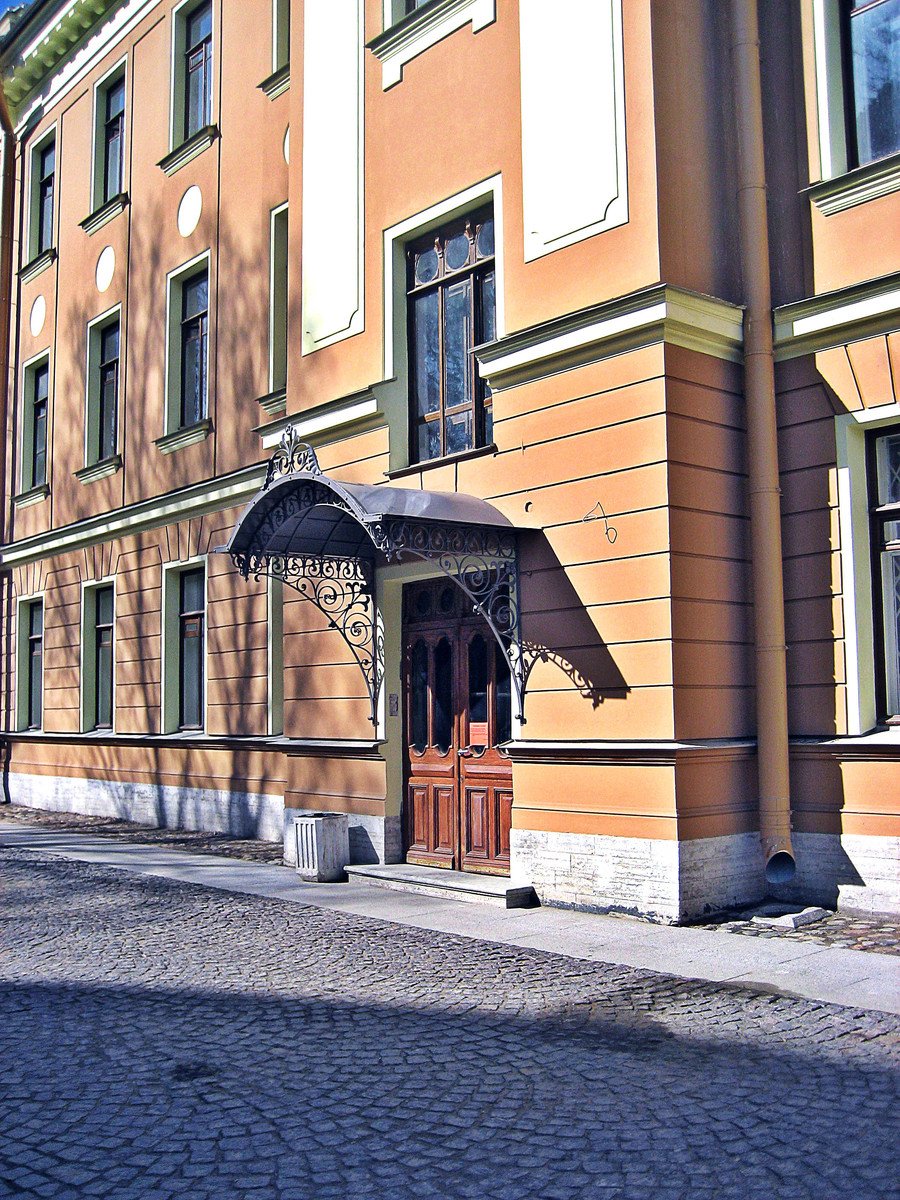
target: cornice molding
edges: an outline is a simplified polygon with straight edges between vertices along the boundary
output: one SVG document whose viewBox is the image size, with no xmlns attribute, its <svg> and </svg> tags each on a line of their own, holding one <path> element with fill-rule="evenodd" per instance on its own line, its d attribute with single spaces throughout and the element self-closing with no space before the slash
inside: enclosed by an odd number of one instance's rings
<svg viewBox="0 0 900 1200">
<path fill-rule="evenodd" d="M 530 382 L 630 350 L 658 343 L 672 344 L 733 362 L 741 362 L 743 346 L 743 309 L 729 302 L 659 283 L 653 287 L 527 328 L 499 340 L 474 348 L 481 375 L 494 391 Z"/>
<path fill-rule="evenodd" d="M 286 64 L 274 72 L 261 82 L 258 87 L 270 100 L 274 100 L 290 89 L 290 65 Z"/>
<path fill-rule="evenodd" d="M 496 20 L 496 0 L 432 0 L 396 23 L 367 43 L 367 47 L 382 64 L 382 86 L 385 91 L 401 81 L 404 65 L 450 34 L 470 23 L 474 34 Z"/>
<path fill-rule="evenodd" d="M 900 153 L 885 159 L 871 163 L 847 173 L 815 184 L 807 189 L 810 198 L 817 209 L 827 216 L 852 208 L 871 200 L 900 191 Z"/>
<path fill-rule="evenodd" d="M 113 197 L 95 210 L 79 223 L 86 234 L 92 235 L 125 210 L 131 202 L 128 193 L 122 192 Z"/>
<path fill-rule="evenodd" d="M 286 389 L 282 387 L 256 399 L 262 411 L 268 415 L 274 417 L 286 411 Z"/>
<path fill-rule="evenodd" d="M 207 440 L 212 430 L 212 425 L 209 417 L 204 419 L 189 426 L 176 429 L 154 440 L 154 445 L 164 454 L 170 454 L 186 447 Z"/>
<path fill-rule="evenodd" d="M 894 331 L 900 327 L 900 271 L 890 275 L 812 297 L 776 308 L 774 313 L 776 358 L 780 360 L 788 359 Z"/>
<path fill-rule="evenodd" d="M 105 513 L 97 514 L 75 523 L 28 537 L 0 548 L 0 566 L 10 568 L 120 537 L 239 505 L 246 502 L 258 491 L 265 479 L 266 464 L 262 462 L 230 475 L 209 480 Z"/>
<path fill-rule="evenodd" d="M 17 510 L 32 506 L 45 500 L 50 495 L 50 489 L 48 484 L 44 484 L 31 488 L 14 496 L 13 505 Z"/>
<path fill-rule="evenodd" d="M 209 148 L 220 135 L 218 125 L 211 124 L 202 128 L 163 157 L 157 164 L 167 176 L 172 176 L 184 166 Z"/>
<path fill-rule="evenodd" d="M 256 431 L 260 436 L 263 449 L 270 449 L 278 445 L 287 426 L 291 425 L 300 440 L 316 442 L 336 430 L 344 430 L 348 427 L 382 418 L 377 398 L 370 389 L 365 390 L 301 413 L 288 414 L 257 427 Z"/>
<path fill-rule="evenodd" d="M 20 283 L 25 284 L 29 283 L 55 262 L 57 258 L 57 251 L 55 247 L 50 247 L 21 267 L 19 273 Z"/>
<path fill-rule="evenodd" d="M 674 767 L 684 758 L 711 760 L 745 758 L 756 753 L 756 742 L 752 739 L 735 739 L 699 742 L 659 741 L 606 741 L 598 740 L 577 742 L 525 740 L 509 742 L 503 749 L 513 762 L 562 763 L 577 765 L 629 764 Z"/>
<path fill-rule="evenodd" d="M 74 476 L 84 485 L 89 484 L 101 479 L 115 474 L 122 468 L 122 457 L 117 454 L 111 457 L 89 465 L 74 472 Z"/>
</svg>

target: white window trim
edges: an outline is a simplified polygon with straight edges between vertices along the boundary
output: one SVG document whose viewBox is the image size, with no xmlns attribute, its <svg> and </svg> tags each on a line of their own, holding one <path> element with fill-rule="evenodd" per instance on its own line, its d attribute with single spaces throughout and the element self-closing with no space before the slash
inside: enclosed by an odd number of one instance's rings
<svg viewBox="0 0 900 1200">
<path fill-rule="evenodd" d="M 179 690 L 179 577 L 188 570 L 202 565 L 204 572 L 203 712 L 202 728 L 194 733 L 205 734 L 208 720 L 208 599 L 209 579 L 208 560 L 205 554 L 180 561 L 164 564 L 162 578 L 161 632 L 160 729 L 163 734 L 179 733 L 178 723 L 180 703 Z"/>
<path fill-rule="evenodd" d="M 409 242 L 452 219 L 487 203 L 492 203 L 495 228 L 495 319 L 497 340 L 505 335 L 505 281 L 502 176 L 498 174 L 441 201 L 385 230 L 383 235 L 384 289 L 384 379 L 393 384 L 385 393 L 384 405 L 387 411 L 394 414 L 399 428 L 401 411 L 404 423 L 408 421 L 409 390 L 409 371 L 407 342 L 406 247 Z M 400 437 L 391 437 L 391 470 L 408 465 L 408 437 L 406 431 Z"/>
<path fill-rule="evenodd" d="M 866 456 L 866 435 L 868 431 L 897 424 L 900 420 L 900 404 L 895 403 L 837 416 L 835 420 L 838 509 L 840 531 L 847 699 L 847 732 L 851 735 L 862 735 L 872 730 L 877 722 L 874 621 L 873 616 L 874 579 L 870 544 L 869 499 L 870 492 Z"/>
<path fill-rule="evenodd" d="M 85 389 L 84 450 L 83 459 L 85 467 L 93 465 L 102 460 L 93 458 L 91 452 L 92 435 L 96 432 L 99 417 L 99 360 L 100 338 L 103 330 L 117 319 L 119 326 L 119 387 L 117 399 L 117 409 L 121 405 L 122 361 L 122 306 L 120 302 L 102 314 L 88 322 L 86 342 L 86 376 Z M 115 454 L 120 453 L 120 414 L 117 410 Z"/>
<path fill-rule="evenodd" d="M 15 702 L 16 729 L 21 732 L 28 730 L 27 714 L 28 706 L 26 656 L 27 633 L 25 627 L 25 615 L 26 607 L 35 601 L 41 601 L 43 617 L 42 628 L 41 725 L 38 730 L 43 730 L 45 722 L 44 700 L 45 692 L 46 648 L 46 607 L 45 592 L 41 590 L 16 598 L 16 693 Z"/>
<path fill-rule="evenodd" d="M 129 109 L 128 98 L 129 90 L 128 59 L 126 55 L 110 68 L 94 85 L 91 160 L 92 167 L 91 190 L 91 210 L 94 211 L 107 202 L 103 197 L 103 163 L 100 159 L 100 142 L 99 135 L 101 126 L 104 122 L 104 102 L 108 88 L 121 77 L 125 83 L 125 118 L 123 124 L 122 175 L 120 192 L 127 192 L 127 139 L 125 135 L 129 127 L 127 117 Z"/>
<path fill-rule="evenodd" d="M 813 0 L 813 32 L 820 169 L 820 179 L 825 180 L 844 174 L 848 170 L 842 56 L 842 35 L 839 0 Z"/>
<path fill-rule="evenodd" d="M 269 576 L 267 580 L 267 653 L 268 699 L 267 731 L 270 736 L 278 736 L 284 733 L 284 668 L 283 645 L 284 625 L 283 621 L 284 605 L 284 586 L 282 581 Z"/>
<path fill-rule="evenodd" d="M 58 242 L 59 188 L 59 149 L 57 137 L 57 124 L 55 121 L 51 126 L 44 130 L 31 146 L 28 154 L 27 221 L 27 232 L 24 243 L 26 250 L 23 266 L 37 257 L 38 205 L 36 162 L 40 153 L 52 139 L 56 145 L 56 153 L 54 171 L 53 219 L 53 234 L 50 249 L 55 248 Z"/>
<path fill-rule="evenodd" d="M 384 36 L 373 49 L 382 66 L 382 86 L 384 91 L 401 81 L 405 65 L 452 33 L 470 23 L 474 34 L 496 21 L 496 0 L 443 0 L 432 9 L 405 14 L 403 0 L 383 0 Z M 390 36 L 391 31 L 399 22 L 405 20 L 409 22 L 394 38 Z"/>
<path fill-rule="evenodd" d="M 51 421 L 53 386 L 53 373 L 49 346 L 21 364 L 20 429 L 18 464 L 19 493 L 24 493 L 36 486 L 33 481 L 26 481 L 30 472 L 34 433 L 33 422 L 33 408 L 30 395 L 30 385 L 35 369 L 46 362 L 48 367 L 47 441 L 46 446 L 46 477 L 45 484 L 49 487 L 51 463 Z"/>
<path fill-rule="evenodd" d="M 103 587 L 113 586 L 113 646 L 112 669 L 112 719 L 111 734 L 116 732 L 117 619 L 117 589 L 115 576 L 109 576 L 96 580 L 82 581 L 81 590 L 80 696 L 80 710 L 81 732 L 93 732 L 92 711 L 96 693 L 96 680 L 94 676 L 96 619 L 88 620 L 89 613 L 95 619 L 96 592 Z"/>
<path fill-rule="evenodd" d="M 187 19 L 193 9 L 199 7 L 203 0 L 182 0 L 173 7 L 171 14 L 169 112 L 169 150 L 173 151 L 184 143 L 184 90 L 183 53 Z M 218 6 L 214 1 L 211 5 L 211 25 L 213 77 L 211 81 L 210 112 L 210 124 L 215 124 L 217 119 L 216 72 L 217 51 L 220 41 L 218 22 Z"/>
<path fill-rule="evenodd" d="M 280 217 L 284 213 L 285 231 L 285 244 L 284 248 L 285 268 L 289 273 L 289 259 L 287 241 L 289 234 L 289 202 L 285 202 L 270 210 L 270 260 L 269 283 L 269 320 L 268 324 L 269 342 L 268 367 L 268 389 L 270 393 L 282 386 L 286 387 L 288 350 L 287 339 L 287 312 L 285 312 L 285 344 L 284 348 L 285 366 L 285 382 L 276 384 L 275 373 L 276 345 L 275 347 L 276 329 L 275 293 L 277 260 L 276 243 L 276 228 Z M 289 287 L 286 296 L 286 307 L 289 307 Z"/>
<path fill-rule="evenodd" d="M 180 316 L 173 310 L 173 298 L 176 292 L 180 301 L 182 284 L 187 277 L 195 273 L 200 264 L 205 261 L 207 266 L 209 316 L 208 323 L 206 376 L 207 382 L 207 417 L 209 416 L 210 352 L 212 333 L 212 323 L 211 250 L 207 249 L 168 273 L 166 277 L 166 304 L 165 327 L 166 333 L 164 405 L 164 435 L 180 430 L 180 371 L 181 367 Z M 177 324 L 179 337 L 174 336 Z"/>
</svg>

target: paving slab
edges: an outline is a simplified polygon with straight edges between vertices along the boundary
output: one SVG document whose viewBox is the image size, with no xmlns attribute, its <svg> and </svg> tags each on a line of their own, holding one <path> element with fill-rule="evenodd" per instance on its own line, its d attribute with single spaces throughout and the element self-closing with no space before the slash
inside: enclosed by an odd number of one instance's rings
<svg viewBox="0 0 900 1200">
<path fill-rule="evenodd" d="M 739 938 L 721 930 L 657 925 L 631 918 L 583 913 L 554 908 L 510 909 L 384 890 L 362 884 L 306 884 L 285 867 L 44 829 L 0 820 L 0 845 L 40 851 L 72 860 L 248 895 L 273 898 L 439 932 L 558 953 L 575 959 L 620 965 L 713 982 L 738 982 L 813 1000 L 900 1014 L 900 958 L 885 954 L 816 945 L 804 940 Z"/>
</svg>

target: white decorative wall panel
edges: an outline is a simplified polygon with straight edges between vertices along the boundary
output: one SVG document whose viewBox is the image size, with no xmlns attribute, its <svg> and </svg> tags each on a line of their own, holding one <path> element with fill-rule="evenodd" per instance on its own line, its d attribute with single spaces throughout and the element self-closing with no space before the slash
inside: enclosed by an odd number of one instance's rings
<svg viewBox="0 0 900 1200">
<path fill-rule="evenodd" d="M 364 325 L 363 302 L 363 45 L 362 0 L 305 0 L 303 156 L 302 273 L 303 354 L 362 331 Z"/>
<path fill-rule="evenodd" d="M 623 224 L 628 220 L 622 17 L 622 0 L 560 0 L 551 6 L 535 0 L 520 0 L 524 239 L 526 261 Z"/>
</svg>

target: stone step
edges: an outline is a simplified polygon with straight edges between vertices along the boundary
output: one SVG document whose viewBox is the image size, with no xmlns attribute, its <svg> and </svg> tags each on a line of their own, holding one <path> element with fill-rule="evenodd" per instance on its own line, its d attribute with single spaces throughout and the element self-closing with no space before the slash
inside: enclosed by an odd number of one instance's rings
<svg viewBox="0 0 900 1200">
<path fill-rule="evenodd" d="M 345 867 L 349 881 L 393 890 L 438 896 L 468 902 L 489 904 L 506 908 L 523 908 L 536 906 L 539 902 L 532 886 L 512 886 L 508 877 L 486 875 L 405 864 L 371 865 L 353 865 Z"/>
</svg>

